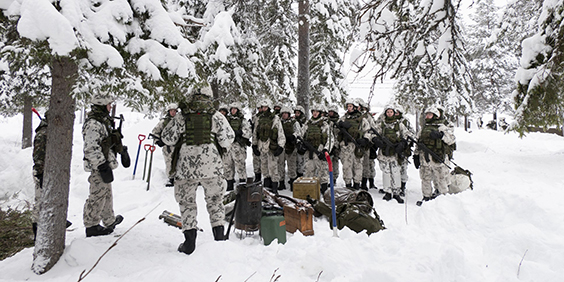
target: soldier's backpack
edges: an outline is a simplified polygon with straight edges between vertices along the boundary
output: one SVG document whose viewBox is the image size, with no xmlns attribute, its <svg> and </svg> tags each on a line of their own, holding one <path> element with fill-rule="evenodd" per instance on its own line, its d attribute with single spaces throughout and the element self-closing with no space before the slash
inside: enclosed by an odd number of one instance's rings
<svg viewBox="0 0 564 282">
<path fill-rule="evenodd" d="M 337 228 L 340 229 L 344 228 L 345 226 L 358 233 L 366 229 L 368 235 L 379 231 L 385 228 L 384 224 L 377 213 L 367 201 L 354 201 L 352 202 L 345 202 L 336 206 L 336 218 Z M 332 222 L 331 207 L 321 201 L 315 201 L 314 208 L 316 212 L 326 216 L 329 218 L 329 223 L 331 226 Z"/>
<path fill-rule="evenodd" d="M 455 194 L 469 189 L 473 190 L 473 182 L 471 177 L 472 173 L 468 170 L 466 170 L 458 166 L 456 166 L 451 172 L 449 176 L 450 178 L 450 183 L 448 187 L 450 194 Z"/>
</svg>

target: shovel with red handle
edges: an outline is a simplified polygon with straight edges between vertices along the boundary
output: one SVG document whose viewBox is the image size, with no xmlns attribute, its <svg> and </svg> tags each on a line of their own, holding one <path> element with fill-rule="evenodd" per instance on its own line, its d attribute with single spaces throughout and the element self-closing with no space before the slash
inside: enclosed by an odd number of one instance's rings
<svg viewBox="0 0 564 282">
<path fill-rule="evenodd" d="M 138 161 L 140 151 L 143 140 L 145 140 L 146 136 L 142 134 L 139 134 L 138 138 L 139 140 L 138 150 L 135 163 L 133 174 L 132 180 L 136 179 L 135 178 L 136 169 Z"/>
</svg>

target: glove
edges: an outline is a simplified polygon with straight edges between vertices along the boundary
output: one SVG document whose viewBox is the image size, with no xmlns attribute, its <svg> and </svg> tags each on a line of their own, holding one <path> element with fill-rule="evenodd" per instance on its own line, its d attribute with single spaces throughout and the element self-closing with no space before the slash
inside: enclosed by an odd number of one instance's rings
<svg viewBox="0 0 564 282">
<path fill-rule="evenodd" d="M 254 156 L 260 156 L 261 154 L 259 150 L 258 149 L 258 145 L 252 145 L 252 149 L 254 154 L 256 155 Z"/>
<path fill-rule="evenodd" d="M 296 137 L 294 135 L 290 135 L 285 139 L 287 139 L 286 142 L 290 144 L 295 144 L 296 140 Z"/>
<path fill-rule="evenodd" d="M 401 154 L 405 149 L 407 145 L 405 140 L 400 141 L 396 146 L 395 149 L 396 154 Z"/>
<path fill-rule="evenodd" d="M 363 138 L 358 138 L 356 141 L 359 146 L 364 148 L 365 147 L 367 146 L 369 141 L 367 140 L 369 139 Z"/>
<path fill-rule="evenodd" d="M 416 169 L 419 169 L 420 165 L 420 156 L 418 155 L 413 155 L 413 159 L 414 165 Z"/>
<path fill-rule="evenodd" d="M 157 146 L 161 147 L 165 146 L 165 144 L 162 140 L 158 139 L 155 143 Z"/>
<path fill-rule="evenodd" d="M 281 155 L 284 150 L 283 148 L 284 147 L 278 146 L 276 150 L 273 153 L 273 155 L 277 157 L 277 156 Z"/>
<path fill-rule="evenodd" d="M 429 135 L 431 139 L 441 139 L 444 135 L 444 133 L 440 131 L 434 131 L 430 132 L 430 135 Z"/>
<path fill-rule="evenodd" d="M 243 133 L 241 129 L 233 131 L 235 132 L 235 136 L 238 137 L 242 137 Z"/>
<path fill-rule="evenodd" d="M 105 162 L 98 166 L 98 170 L 104 183 L 111 183 L 114 179 L 112 169 L 111 169 L 108 161 Z"/>
<path fill-rule="evenodd" d="M 122 165 L 124 168 L 128 168 L 130 166 L 131 162 L 131 160 L 127 150 L 127 146 L 123 146 L 123 149 L 121 155 L 121 161 Z"/>
<path fill-rule="evenodd" d="M 304 155 L 306 151 L 307 153 L 307 148 L 302 142 L 298 142 L 297 145 L 297 153 L 301 155 Z"/>
<path fill-rule="evenodd" d="M 372 138 L 372 142 L 376 148 L 380 148 L 384 147 L 384 143 L 377 137 L 373 137 L 375 138 Z"/>
<path fill-rule="evenodd" d="M 326 149 L 322 150 L 322 151 L 317 154 L 319 155 L 317 155 L 320 160 L 324 161 L 325 160 L 326 162 L 325 152 L 327 152 L 327 150 Z"/>
<path fill-rule="evenodd" d="M 347 129 L 347 130 L 352 126 L 350 122 L 346 121 L 340 121 L 339 123 L 338 121 L 338 126 L 342 128 Z"/>
</svg>

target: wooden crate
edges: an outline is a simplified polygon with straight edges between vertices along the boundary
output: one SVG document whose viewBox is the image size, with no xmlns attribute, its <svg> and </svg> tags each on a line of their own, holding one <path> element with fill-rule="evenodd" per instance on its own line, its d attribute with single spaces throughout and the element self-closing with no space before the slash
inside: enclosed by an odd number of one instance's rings
<svg viewBox="0 0 564 282">
<path fill-rule="evenodd" d="M 286 231 L 293 233 L 298 230 L 305 236 L 309 236 L 314 235 L 313 224 L 313 211 L 314 211 L 312 207 L 299 207 L 292 205 L 285 205 L 283 208 L 286 225 Z"/>
<path fill-rule="evenodd" d="M 320 185 L 318 177 L 300 177 L 295 180 L 293 184 L 293 197 L 295 198 L 302 199 L 306 200 L 308 195 L 313 199 L 320 200 Z"/>
</svg>

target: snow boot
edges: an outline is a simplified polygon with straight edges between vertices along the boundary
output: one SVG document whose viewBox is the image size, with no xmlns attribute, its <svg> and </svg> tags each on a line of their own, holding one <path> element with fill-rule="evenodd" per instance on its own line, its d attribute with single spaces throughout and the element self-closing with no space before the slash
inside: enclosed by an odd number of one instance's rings
<svg viewBox="0 0 564 282">
<path fill-rule="evenodd" d="M 404 195 L 405 197 L 406 186 L 406 182 L 401 182 L 400 194 L 399 195 L 403 197 Z"/>
<path fill-rule="evenodd" d="M 268 178 L 264 178 L 263 187 L 273 188 L 272 187 L 272 183 L 273 185 L 271 178 L 272 177 L 266 177 Z"/>
<path fill-rule="evenodd" d="M 212 231 L 214 236 L 214 240 L 217 241 L 225 241 L 226 239 L 226 237 L 224 233 L 224 226 L 222 225 L 218 226 L 216 226 L 212 228 Z"/>
<path fill-rule="evenodd" d="M 116 225 L 120 224 L 123 220 L 124 219 L 123 216 L 119 215 L 118 214 L 115 218 L 115 221 L 111 224 L 105 227 L 112 230 L 113 231 Z"/>
<path fill-rule="evenodd" d="M 383 200 L 390 201 L 392 199 L 392 195 L 391 193 L 385 192 L 385 194 L 383 198 Z"/>
<path fill-rule="evenodd" d="M 115 230 L 100 226 L 99 224 L 94 226 L 86 228 L 86 237 L 101 236 L 103 236 L 111 234 L 111 233 Z"/>
<path fill-rule="evenodd" d="M 377 190 L 379 191 L 378 192 L 382 194 L 386 194 L 385 190 L 381 188 Z"/>
<path fill-rule="evenodd" d="M 279 184 L 278 190 L 284 190 L 286 189 L 285 182 L 286 181 L 280 181 Z"/>
<path fill-rule="evenodd" d="M 290 191 L 293 191 L 293 184 L 297 178 L 291 178 L 289 181 L 290 187 Z"/>
<path fill-rule="evenodd" d="M 235 180 L 227 180 L 227 187 L 226 191 L 230 191 L 234 190 L 234 184 Z"/>
<path fill-rule="evenodd" d="M 255 173 L 255 175 L 254 182 L 258 182 L 261 181 L 262 176 L 261 173 Z"/>
<path fill-rule="evenodd" d="M 246 185 L 247 181 L 246 179 L 239 179 L 239 184 Z"/>
<path fill-rule="evenodd" d="M 327 191 L 328 187 L 328 183 L 322 183 L 320 186 L 321 197 L 322 196 L 323 196 L 326 191 Z"/>
<path fill-rule="evenodd" d="M 179 245 L 178 250 L 179 252 L 183 252 L 184 253 L 189 254 L 193 253 L 195 249 L 195 245 L 197 234 L 197 229 L 189 229 L 191 230 L 187 230 L 183 231 L 184 237 L 185 237 L 185 241 Z"/>
<path fill-rule="evenodd" d="M 360 183 L 354 183 L 353 186 L 353 190 L 359 190 L 361 185 Z"/>
<path fill-rule="evenodd" d="M 345 187 L 347 188 L 351 188 L 352 190 L 352 186 L 351 183 L 346 183 Z"/>
<path fill-rule="evenodd" d="M 271 191 L 276 195 L 280 194 L 278 192 L 278 190 L 279 182 L 271 182 Z"/>
<path fill-rule="evenodd" d="M 303 173 L 299 173 L 298 171 L 297 175 L 298 179 L 299 177 L 303 177 L 304 174 Z"/>
<path fill-rule="evenodd" d="M 419 201 L 416 202 L 417 207 L 418 206 L 421 206 L 423 202 L 429 201 L 432 200 L 432 197 L 423 197 L 423 199 Z"/>
<path fill-rule="evenodd" d="M 370 178 L 368 179 L 369 181 L 369 188 L 372 189 L 379 189 L 375 186 L 374 182 L 374 178 Z"/>
<path fill-rule="evenodd" d="M 360 188 L 364 190 L 368 190 L 367 186 L 368 178 L 364 178 L 364 176 L 362 179 L 361 186 Z"/>
<path fill-rule="evenodd" d="M 174 178 L 169 178 L 168 182 L 165 184 L 165 187 L 173 187 L 174 185 Z"/>
<path fill-rule="evenodd" d="M 393 199 L 395 199 L 399 204 L 403 204 L 404 202 L 404 201 L 401 197 L 400 195 L 396 194 L 393 195 Z"/>
</svg>

